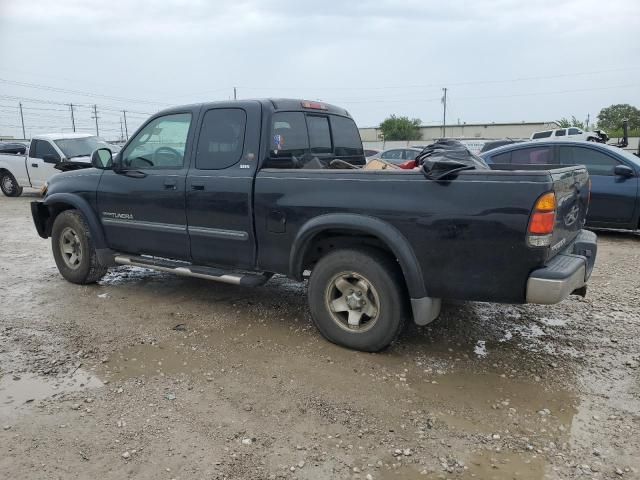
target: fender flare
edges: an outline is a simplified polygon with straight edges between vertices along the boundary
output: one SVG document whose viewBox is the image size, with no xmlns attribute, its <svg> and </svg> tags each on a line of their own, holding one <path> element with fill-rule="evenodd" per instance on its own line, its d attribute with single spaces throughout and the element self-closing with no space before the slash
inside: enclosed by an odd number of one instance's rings
<svg viewBox="0 0 640 480">
<path fill-rule="evenodd" d="M 399 263 L 411 298 L 422 298 L 428 296 L 424 281 L 423 273 L 411 245 L 401 232 L 388 223 L 373 217 L 356 214 L 340 214 L 336 213 L 317 216 L 306 222 L 299 230 L 292 244 L 289 264 L 290 276 L 300 280 L 302 275 L 302 262 L 307 249 L 316 235 L 324 231 L 333 229 L 348 230 L 360 232 L 377 237 L 392 251 Z"/>
<path fill-rule="evenodd" d="M 55 193 L 46 197 L 42 204 L 49 207 L 55 204 L 67 204 L 80 211 L 87 223 L 96 249 L 104 249 L 108 248 L 102 226 L 94 210 L 85 199 L 76 195 L 68 193 Z"/>
</svg>

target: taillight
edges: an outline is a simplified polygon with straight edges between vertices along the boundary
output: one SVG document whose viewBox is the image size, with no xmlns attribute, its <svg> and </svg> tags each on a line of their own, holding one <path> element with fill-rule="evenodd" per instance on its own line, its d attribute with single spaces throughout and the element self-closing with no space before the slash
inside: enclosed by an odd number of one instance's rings
<svg viewBox="0 0 640 480">
<path fill-rule="evenodd" d="M 532 246 L 546 246 L 550 245 L 555 224 L 557 203 L 555 195 L 552 191 L 539 197 L 535 204 L 530 218 L 528 230 L 528 243 Z"/>
<path fill-rule="evenodd" d="M 328 110 L 328 108 L 326 105 L 319 102 L 307 101 L 303 101 L 302 100 L 301 105 L 303 108 L 321 110 Z"/>
</svg>

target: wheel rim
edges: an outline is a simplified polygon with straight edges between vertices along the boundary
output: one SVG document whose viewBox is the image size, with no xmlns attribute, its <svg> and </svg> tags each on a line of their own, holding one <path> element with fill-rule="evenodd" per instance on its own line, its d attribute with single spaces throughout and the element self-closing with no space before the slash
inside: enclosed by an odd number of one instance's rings
<svg viewBox="0 0 640 480">
<path fill-rule="evenodd" d="M 4 192 L 9 194 L 13 193 L 13 182 L 11 178 L 7 175 L 6 175 L 2 177 L 2 181 L 1 185 Z"/>
<path fill-rule="evenodd" d="M 377 292 L 371 283 L 363 276 L 355 272 L 343 272 L 333 277 L 329 283 L 325 293 L 325 306 L 334 322 L 343 329 L 351 332 L 362 333 L 371 329 L 378 320 L 380 308 L 380 300 Z"/>
<path fill-rule="evenodd" d="M 63 260 L 68 267 L 72 269 L 77 269 L 80 265 L 83 257 L 82 244 L 78 235 L 72 227 L 65 227 L 60 236 L 60 250 Z"/>
</svg>

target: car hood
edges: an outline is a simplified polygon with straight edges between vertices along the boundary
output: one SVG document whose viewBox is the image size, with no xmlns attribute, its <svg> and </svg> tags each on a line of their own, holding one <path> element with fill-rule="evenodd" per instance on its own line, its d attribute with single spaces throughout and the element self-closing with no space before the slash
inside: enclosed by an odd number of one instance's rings
<svg viewBox="0 0 640 480">
<path fill-rule="evenodd" d="M 67 171 L 87 168 L 91 167 L 91 156 L 83 156 L 81 157 L 74 157 L 68 160 L 63 161 L 55 165 L 56 169 L 64 172 Z"/>
</svg>

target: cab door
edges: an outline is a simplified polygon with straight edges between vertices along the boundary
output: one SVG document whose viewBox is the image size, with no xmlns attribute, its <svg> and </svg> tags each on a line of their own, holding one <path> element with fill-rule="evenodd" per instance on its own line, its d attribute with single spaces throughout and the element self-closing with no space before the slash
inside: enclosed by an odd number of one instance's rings
<svg viewBox="0 0 640 480">
<path fill-rule="evenodd" d="M 192 261 L 196 264 L 252 269 L 255 265 L 256 247 L 253 220 L 253 182 L 259 154 L 259 138 L 261 115 L 261 105 L 257 102 L 233 102 L 222 104 L 203 112 L 193 163 L 188 172 L 186 184 L 186 200 L 188 231 L 190 239 Z"/>
<path fill-rule="evenodd" d="M 585 165 L 590 175 L 591 183 L 591 200 L 589 206 L 586 224 L 594 226 L 627 228 L 634 217 L 638 187 L 638 177 L 624 177 L 615 175 L 614 168 L 622 162 L 595 146 L 563 146 L 558 147 L 558 156 L 562 165 Z"/>
<path fill-rule="evenodd" d="M 32 140 L 29 151 L 29 155 L 27 159 L 27 169 L 32 187 L 37 188 L 41 187 L 50 177 L 60 172 L 54 168 L 57 163 L 61 161 L 61 156 L 56 150 L 47 140 Z"/>
<path fill-rule="evenodd" d="M 194 128 L 199 108 L 154 117 L 137 133 L 117 156 L 113 170 L 105 170 L 102 174 L 97 194 L 98 210 L 109 247 L 122 253 L 145 254 L 189 261 L 190 254 L 185 207 L 185 181 L 189 163 Z"/>
</svg>

